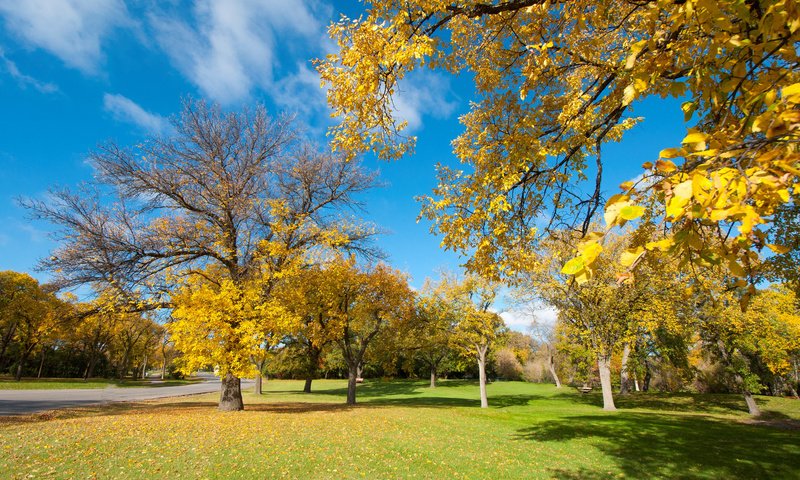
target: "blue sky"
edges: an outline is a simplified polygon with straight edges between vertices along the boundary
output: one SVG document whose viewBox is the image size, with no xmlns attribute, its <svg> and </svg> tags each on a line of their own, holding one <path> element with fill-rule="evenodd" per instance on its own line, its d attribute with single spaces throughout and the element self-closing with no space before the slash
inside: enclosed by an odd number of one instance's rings
<svg viewBox="0 0 800 480">
<path fill-rule="evenodd" d="M 0 241 L 0 268 L 27 272 L 44 281 L 49 274 L 34 271 L 35 263 L 55 246 L 47 237 L 48 225 L 29 221 L 14 200 L 19 197 L 42 197 L 50 186 L 74 186 L 91 179 L 93 171 L 84 158 L 97 144 L 112 138 L 126 145 L 165 128 L 169 116 L 177 113 L 182 98 L 188 95 L 218 102 L 228 109 L 263 101 L 272 112 L 294 112 L 309 134 L 321 140 L 330 121 L 324 95 L 310 61 L 334 49 L 324 29 L 341 14 L 358 15 L 361 3 L 308 0 L 196 0 L 192 2 L 137 0 L 0 0 Z M 365 158 L 368 167 L 379 169 L 386 187 L 366 195 L 368 218 L 390 232 L 379 241 L 394 266 L 409 273 L 415 286 L 442 269 L 456 270 L 459 256 L 439 249 L 439 240 L 428 233 L 429 224 L 415 221 L 420 209 L 413 197 L 429 193 L 435 184 L 434 163 L 452 163 L 450 141 L 459 133 L 458 116 L 466 111 L 470 89 L 465 80 L 434 72 L 422 72 L 401 85 L 397 108 L 419 140 L 415 155 L 388 164 Z M 681 112 L 675 103 L 651 100 L 635 105 L 635 114 L 646 118 L 622 142 L 604 148 L 606 192 L 613 192 L 618 184 L 639 174 L 641 163 L 656 159 L 659 149 L 679 143 L 683 130 Z"/>
</svg>

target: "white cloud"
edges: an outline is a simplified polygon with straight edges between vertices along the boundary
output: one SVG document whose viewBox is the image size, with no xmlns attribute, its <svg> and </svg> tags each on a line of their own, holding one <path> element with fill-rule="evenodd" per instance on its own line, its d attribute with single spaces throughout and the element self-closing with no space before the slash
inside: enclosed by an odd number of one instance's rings
<svg viewBox="0 0 800 480">
<path fill-rule="evenodd" d="M 540 305 L 535 305 L 531 304 L 523 308 L 505 311 L 500 314 L 508 327 L 514 330 L 521 331 L 525 331 L 529 330 L 535 320 L 539 324 L 545 326 L 554 326 L 557 318 L 558 311 L 552 307 Z"/>
<path fill-rule="evenodd" d="M 43 82 L 21 72 L 15 63 L 5 56 L 5 54 L 2 48 L 0 48 L 0 63 L 12 78 L 16 80 L 19 85 L 23 88 L 32 87 L 42 93 L 53 93 L 58 91 L 58 87 L 54 84 L 47 82 Z"/>
<path fill-rule="evenodd" d="M 122 0 L 0 0 L 0 13 L 5 19 L 6 28 L 29 45 L 46 50 L 62 60 L 66 64 L 85 73 L 95 73 L 102 58 L 102 40 L 114 27 L 130 25 L 127 9 Z"/>
<path fill-rule="evenodd" d="M 408 131 L 412 132 L 419 129 L 422 125 L 424 116 L 430 116 L 434 118 L 443 119 L 451 115 L 457 106 L 457 102 L 452 98 L 449 80 L 446 76 L 425 71 L 418 71 L 411 74 L 401 81 L 399 90 L 393 98 L 396 116 L 400 119 L 408 122 Z"/>
<path fill-rule="evenodd" d="M 149 23 L 154 31 L 156 40 L 177 68 L 206 95 L 217 101 L 228 104 L 246 99 L 254 88 L 259 87 L 267 90 L 274 83 L 274 69 L 279 65 L 279 49 L 287 50 L 295 47 L 298 40 L 305 44 L 320 37 L 322 25 L 314 15 L 316 4 L 309 1 L 257 0 L 229 0 L 224 2 L 209 0 L 198 0 L 193 11 L 194 17 L 193 25 L 172 15 L 163 12 L 149 14 Z"/>
<path fill-rule="evenodd" d="M 104 109 L 110 113 L 116 120 L 134 124 L 151 133 L 163 133 L 169 130 L 170 126 L 166 118 L 159 115 L 148 112 L 136 103 L 124 96 L 117 94 L 112 94 L 106 93 L 103 98 L 103 103 Z"/>
</svg>

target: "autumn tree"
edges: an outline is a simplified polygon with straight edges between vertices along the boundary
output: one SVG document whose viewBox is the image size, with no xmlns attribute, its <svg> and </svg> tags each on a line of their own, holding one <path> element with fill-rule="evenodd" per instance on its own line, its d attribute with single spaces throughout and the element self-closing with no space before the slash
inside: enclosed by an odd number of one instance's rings
<svg viewBox="0 0 800 480">
<path fill-rule="evenodd" d="M 435 389 L 437 379 L 441 372 L 440 367 L 454 349 L 452 345 L 454 335 L 459 319 L 459 312 L 455 305 L 449 303 L 439 284 L 427 279 L 416 299 L 416 314 L 418 318 L 418 324 L 411 342 L 411 348 L 417 358 L 421 359 L 430 371 L 430 387 Z"/>
<path fill-rule="evenodd" d="M 89 156 L 97 173 L 95 182 L 80 191 L 54 190 L 47 201 L 31 200 L 24 202 L 34 216 L 61 227 L 55 236 L 62 243 L 41 266 L 55 272 L 60 287 L 97 283 L 116 289 L 119 303 L 132 310 L 166 307 L 175 309 L 176 321 L 168 324 L 175 347 L 184 352 L 186 369 L 211 361 L 220 365 L 222 384 L 220 410 L 242 410 L 240 376 L 253 374 L 248 353 L 264 343 L 264 336 L 269 334 L 269 321 L 282 317 L 271 310 L 270 290 L 282 276 L 308 262 L 304 255 L 318 248 L 361 248 L 374 231 L 342 210 L 357 204 L 356 195 L 373 185 L 374 176 L 364 171 L 358 162 L 325 152 L 300 140 L 288 118 L 271 119 L 262 106 L 239 112 L 227 112 L 199 101 L 188 101 L 173 122 L 174 135 L 151 137 L 131 148 L 108 142 Z"/>
<path fill-rule="evenodd" d="M 348 381 L 347 404 L 356 404 L 356 382 L 362 368 L 367 351 L 378 335 L 392 335 L 394 329 L 406 322 L 414 321 L 413 302 L 413 295 L 403 274 L 383 264 L 370 268 L 359 268 L 352 259 L 333 261 L 326 269 L 327 294 L 330 300 L 328 314 L 335 323 L 329 326 L 338 330 L 335 340 L 348 367 Z"/>
<path fill-rule="evenodd" d="M 465 168 L 439 167 L 439 185 L 423 206 L 423 215 L 435 220 L 433 230 L 443 236 L 443 246 L 469 254 L 468 268 L 492 277 L 512 275 L 530 262 L 539 242 L 554 228 L 573 227 L 586 235 L 595 213 L 605 207 L 606 227 L 595 231 L 594 241 L 584 243 L 569 270 L 583 282 L 596 270 L 596 252 L 607 229 L 639 217 L 648 199 L 657 201 L 657 217 L 669 234 L 660 243 L 647 245 L 645 249 L 665 251 L 701 266 L 701 258 L 721 265 L 737 278 L 751 278 L 750 267 L 764 245 L 774 212 L 797 195 L 800 123 L 800 61 L 796 46 L 800 38 L 800 10 L 794 0 L 754 1 L 723 0 L 572 1 L 518 0 L 486 1 L 370 0 L 367 14 L 355 20 L 345 17 L 328 28 L 339 49 L 317 64 L 328 93 L 328 102 L 339 121 L 332 129 L 335 148 L 348 154 L 371 150 L 383 158 L 399 158 L 413 149 L 415 137 L 406 135 L 392 103 L 407 74 L 425 67 L 472 79 L 474 88 L 468 112 L 460 117 L 464 132 L 453 140 L 453 151 Z M 636 122 L 635 105 L 649 96 L 681 100 L 687 134 L 680 145 L 665 145 L 658 159 L 642 158 L 644 171 L 605 203 L 601 189 L 604 167 L 601 152 L 605 142 L 619 140 Z M 735 242 L 717 241 L 731 236 Z"/>
<path fill-rule="evenodd" d="M 800 316 L 793 291 L 779 287 L 757 292 L 753 298 L 752 304 L 746 312 L 742 312 L 736 299 L 728 292 L 716 290 L 716 295 L 697 294 L 693 303 L 698 328 L 704 349 L 712 354 L 724 366 L 727 373 L 733 380 L 734 388 L 743 394 L 750 415 L 758 416 L 761 412 L 752 394 L 761 390 L 764 384 L 759 375 L 760 364 L 773 375 L 779 376 L 788 374 L 792 367 L 792 359 L 800 349 Z M 714 287 L 718 282 L 708 278 L 709 284 L 698 285 L 698 290 L 704 287 Z"/>
<path fill-rule="evenodd" d="M 4 327 L 3 354 L 12 341 L 16 344 L 17 350 L 16 367 L 14 375 L 16 380 L 20 380 L 26 363 L 33 353 L 57 333 L 60 326 L 70 321 L 72 317 L 69 305 L 57 298 L 51 289 L 44 286 L 27 274 L 3 270 L 0 274 L 0 323 Z"/>
<path fill-rule="evenodd" d="M 468 275 L 460 279 L 454 276 L 450 275 L 444 277 L 439 285 L 438 289 L 445 300 L 455 308 L 458 320 L 454 330 L 452 343 L 464 356 L 473 358 L 477 363 L 479 374 L 479 384 L 481 408 L 488 408 L 488 403 L 486 388 L 486 364 L 489 352 L 499 335 L 503 333 L 505 325 L 501 317 L 495 312 L 491 310 L 497 294 L 498 287 L 496 283 L 474 275 Z"/>
</svg>

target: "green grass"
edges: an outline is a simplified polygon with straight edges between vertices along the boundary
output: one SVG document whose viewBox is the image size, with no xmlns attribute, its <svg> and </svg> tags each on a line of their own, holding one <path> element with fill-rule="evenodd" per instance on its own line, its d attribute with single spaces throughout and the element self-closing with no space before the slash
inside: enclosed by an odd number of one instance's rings
<svg viewBox="0 0 800 480">
<path fill-rule="evenodd" d="M 89 380 L 56 378 L 48 379 L 32 379 L 24 378 L 20 381 L 17 381 L 12 378 L 0 377 L 0 390 L 63 389 L 99 389 L 111 387 L 153 387 L 176 386 L 194 383 L 198 379 L 156 381 L 152 382 L 149 380 L 129 380 L 107 379 L 94 378 Z"/>
<path fill-rule="evenodd" d="M 0 420 L 0 478 L 48 475 L 52 478 L 179 478 L 581 478 L 800 478 L 796 466 L 800 464 L 800 400 L 758 397 L 767 421 L 751 422 L 738 395 L 637 394 L 618 399 L 619 412 L 603 412 L 598 392 L 582 396 L 569 388 L 501 381 L 489 386 L 490 409 L 479 409 L 476 384 L 451 380 L 432 390 L 422 381 L 370 381 L 358 387 L 359 406 L 344 406 L 344 381 L 314 381 L 314 394 L 301 394 L 302 381 L 266 381 L 264 396 L 245 395 L 245 412 L 217 412 L 215 394 L 88 408 Z"/>
</svg>

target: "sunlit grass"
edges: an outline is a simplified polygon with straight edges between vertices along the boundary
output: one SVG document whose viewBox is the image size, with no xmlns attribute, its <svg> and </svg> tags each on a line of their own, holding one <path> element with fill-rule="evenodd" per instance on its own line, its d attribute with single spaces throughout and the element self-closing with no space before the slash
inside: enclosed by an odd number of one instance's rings
<svg viewBox="0 0 800 480">
<path fill-rule="evenodd" d="M 751 424 L 739 396 L 635 395 L 619 400 L 620 412 L 603 412 L 598 394 L 581 395 L 572 389 L 512 382 L 493 383 L 489 387 L 490 409 L 478 409 L 477 384 L 452 381 L 430 390 L 424 382 L 398 381 L 391 382 L 371 381 L 359 386 L 359 406 L 344 406 L 345 385 L 344 381 L 314 381 L 314 394 L 301 394 L 302 381 L 266 381 L 264 395 L 245 394 L 245 412 L 217 412 L 215 394 L 81 409 L 27 417 L 5 418 L 0 424 L 0 478 L 22 478 L 30 474 L 58 478 L 148 478 L 159 476 L 171 478 L 584 478 L 797 478 L 796 465 L 800 464 L 800 436 L 796 429 L 800 415 L 800 401 L 759 397 L 762 408 L 769 413 L 769 424 Z"/>
</svg>

